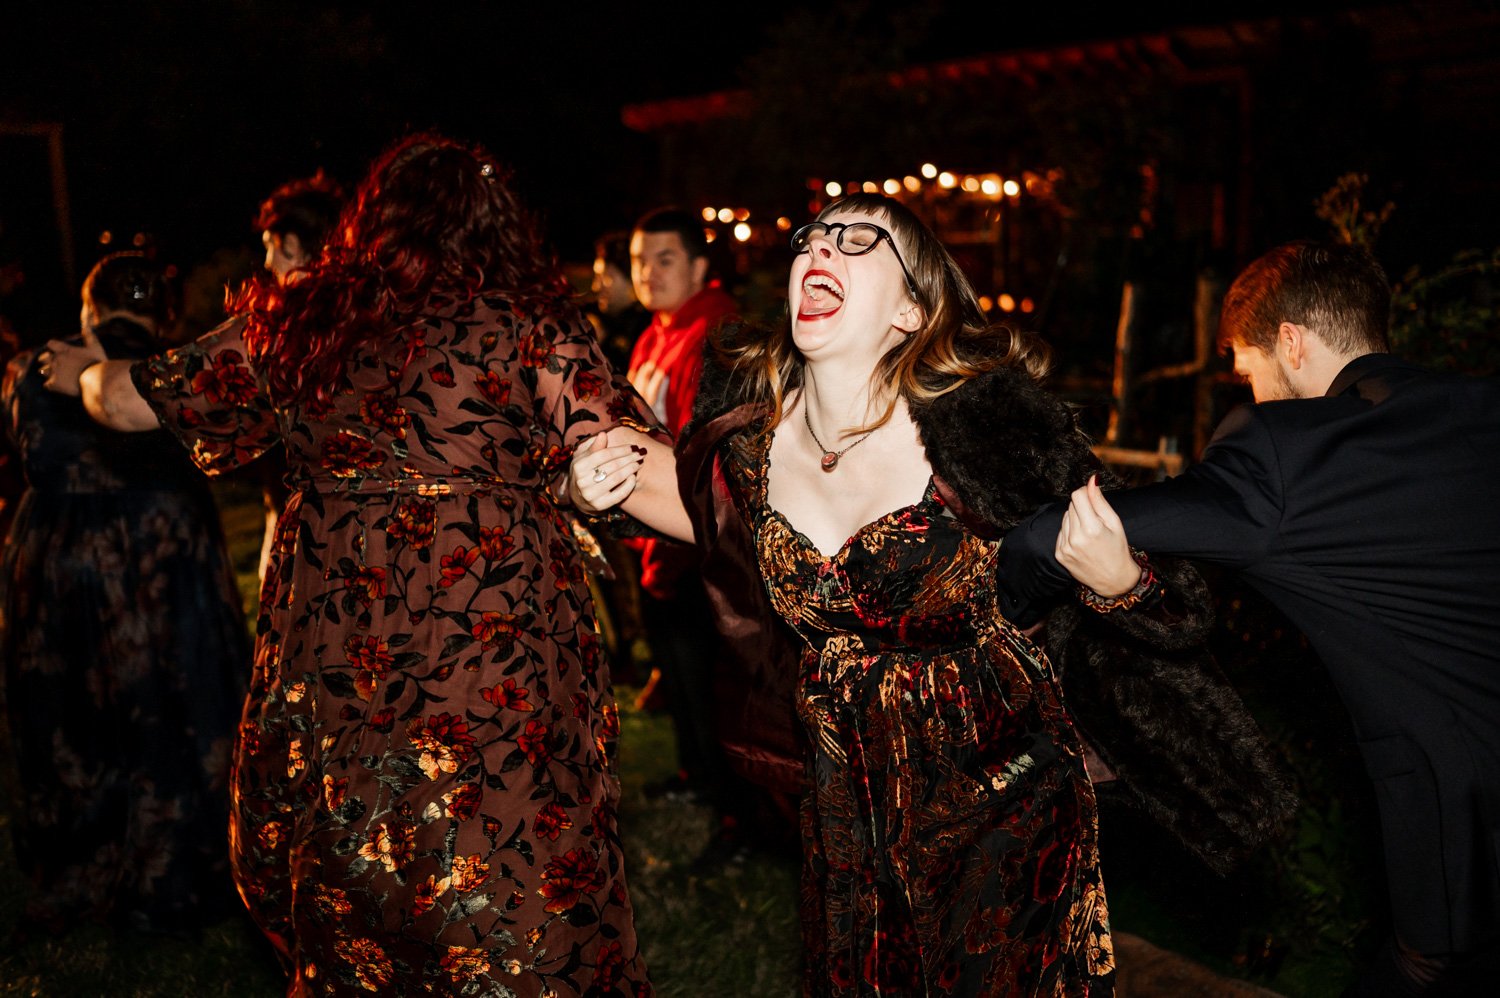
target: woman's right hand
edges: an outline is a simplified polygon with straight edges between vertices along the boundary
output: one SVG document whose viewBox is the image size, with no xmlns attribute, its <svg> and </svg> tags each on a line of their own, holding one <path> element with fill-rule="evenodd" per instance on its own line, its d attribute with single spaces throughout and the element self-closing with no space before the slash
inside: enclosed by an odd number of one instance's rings
<svg viewBox="0 0 1500 998">
<path fill-rule="evenodd" d="M 1087 484 L 1074 492 L 1060 528 L 1054 553 L 1059 563 L 1080 583 L 1102 596 L 1110 597 L 1130 591 L 1141 578 L 1142 569 L 1132 556 L 1123 525 L 1097 484 L 1096 476 L 1091 476 Z"/>
<path fill-rule="evenodd" d="M 576 449 L 569 470 L 569 496 L 576 508 L 585 513 L 595 514 L 619 505 L 635 490 L 641 465 L 645 457 L 644 449 L 631 443 L 610 444 L 610 430 L 591 437 Z"/>
</svg>

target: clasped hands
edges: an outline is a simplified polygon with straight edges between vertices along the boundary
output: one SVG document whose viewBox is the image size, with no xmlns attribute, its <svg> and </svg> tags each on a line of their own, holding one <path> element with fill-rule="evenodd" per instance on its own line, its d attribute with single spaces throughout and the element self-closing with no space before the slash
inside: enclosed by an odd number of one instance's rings
<svg viewBox="0 0 1500 998">
<path fill-rule="evenodd" d="M 630 430 L 618 427 L 591 437 L 576 449 L 569 468 L 568 483 L 570 497 L 573 503 L 582 513 L 595 514 L 618 505 L 631 495 L 639 481 L 639 472 L 647 454 L 647 449 L 633 442 Z"/>
<path fill-rule="evenodd" d="M 1141 569 L 1132 556 L 1122 523 L 1097 484 L 1097 476 L 1091 476 L 1087 484 L 1073 492 L 1058 533 L 1054 553 L 1058 561 L 1078 582 L 1104 597 L 1111 597 L 1130 591 L 1141 578 Z"/>
</svg>

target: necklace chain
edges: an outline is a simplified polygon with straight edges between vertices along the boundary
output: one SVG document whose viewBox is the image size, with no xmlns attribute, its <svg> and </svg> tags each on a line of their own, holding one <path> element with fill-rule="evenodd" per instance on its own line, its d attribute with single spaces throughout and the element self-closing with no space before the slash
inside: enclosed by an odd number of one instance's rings
<svg viewBox="0 0 1500 998">
<path fill-rule="evenodd" d="M 822 452 L 820 463 L 821 470 L 825 472 L 832 472 L 836 467 L 840 458 L 846 453 L 868 438 L 875 430 L 871 429 L 854 441 L 842 449 L 835 451 L 828 449 L 818 437 L 811 424 L 808 403 L 803 400 L 804 420 L 810 435 L 817 446 Z"/>
</svg>

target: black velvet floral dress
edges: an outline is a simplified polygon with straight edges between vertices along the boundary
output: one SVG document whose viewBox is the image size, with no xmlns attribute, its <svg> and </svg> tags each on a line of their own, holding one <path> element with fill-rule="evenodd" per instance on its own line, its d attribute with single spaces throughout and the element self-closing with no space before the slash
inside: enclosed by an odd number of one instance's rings
<svg viewBox="0 0 1500 998">
<path fill-rule="evenodd" d="M 861 527 L 833 557 L 826 557 L 766 501 L 769 437 L 746 432 L 734 437 L 724 471 L 733 499 L 754 532 L 756 552 L 774 609 L 807 641 L 795 700 L 811 746 L 811 789 L 802 806 L 805 991 L 810 995 L 1084 996 L 1110 993 L 1114 960 L 1096 848 L 1096 808 L 1078 737 L 1061 702 L 1058 680 L 1042 652 L 1000 615 L 994 586 L 998 543 L 974 536 L 949 512 L 932 482 L 921 500 Z"/>
<path fill-rule="evenodd" d="M 12 360 L 0 391 L 3 419 L 27 483 L 5 549 L 0 589 L 5 695 L 21 793 L 13 808 L 16 855 L 33 888 L 28 915 L 57 930 L 81 917 L 155 931 L 186 930 L 234 910 L 226 846 L 230 749 L 251 666 L 249 639 L 209 486 L 170 433 L 121 434 L 103 430 L 89 418 L 78 399 L 48 392 L 33 350 Z M 141 358 L 163 348 L 144 327 L 117 318 L 98 327 L 97 334 L 111 358 Z"/>
<path fill-rule="evenodd" d="M 619 789 L 611 761 L 620 727 L 582 565 L 568 520 L 552 493 L 579 442 L 622 421 L 649 425 L 652 417 L 625 381 L 608 369 L 582 316 L 564 302 L 491 296 L 463 305 L 434 301 L 429 315 L 349 359 L 331 405 L 273 409 L 235 321 L 134 371 L 138 387 L 207 471 L 229 469 L 283 439 L 294 485 L 263 584 L 252 685 L 235 751 L 231 848 L 236 879 L 252 914 L 289 963 L 293 995 L 642 996 L 651 990 L 637 944 L 616 819 Z"/>
</svg>

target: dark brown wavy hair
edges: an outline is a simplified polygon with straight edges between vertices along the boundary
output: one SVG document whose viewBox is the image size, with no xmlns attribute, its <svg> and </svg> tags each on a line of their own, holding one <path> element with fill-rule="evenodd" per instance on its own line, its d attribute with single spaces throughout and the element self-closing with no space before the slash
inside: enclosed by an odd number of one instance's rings
<svg viewBox="0 0 1500 998">
<path fill-rule="evenodd" d="M 881 357 L 874 372 L 872 398 L 885 399 L 886 409 L 876 421 L 848 432 L 863 432 L 884 425 L 893 415 L 898 397 L 915 407 L 953 390 L 969 379 L 999 367 L 1017 367 L 1039 381 L 1050 368 L 1050 348 L 1036 335 L 987 321 L 969 281 L 933 232 L 904 204 L 879 194 L 854 194 L 827 205 L 816 218 L 820 221 L 840 212 L 866 215 L 889 228 L 913 277 L 923 311 L 922 325 Z M 734 329 L 715 345 L 722 360 L 741 376 L 742 400 L 770 404 L 772 413 L 768 431 L 781 421 L 786 394 L 802 384 L 803 359 L 794 345 L 789 321 L 766 333 Z"/>
<path fill-rule="evenodd" d="M 512 192 L 509 172 L 487 151 L 430 132 L 406 137 L 376 159 L 345 210 L 321 256 L 302 278 L 279 288 L 271 281 L 253 281 L 230 307 L 247 314 L 246 343 L 275 403 L 331 402 L 343 380 L 343 368 L 353 351 L 365 345 L 398 344 L 412 321 L 445 301 L 466 303 L 483 293 L 564 296 L 568 288 L 554 257 L 541 240 L 534 221 Z"/>
</svg>

